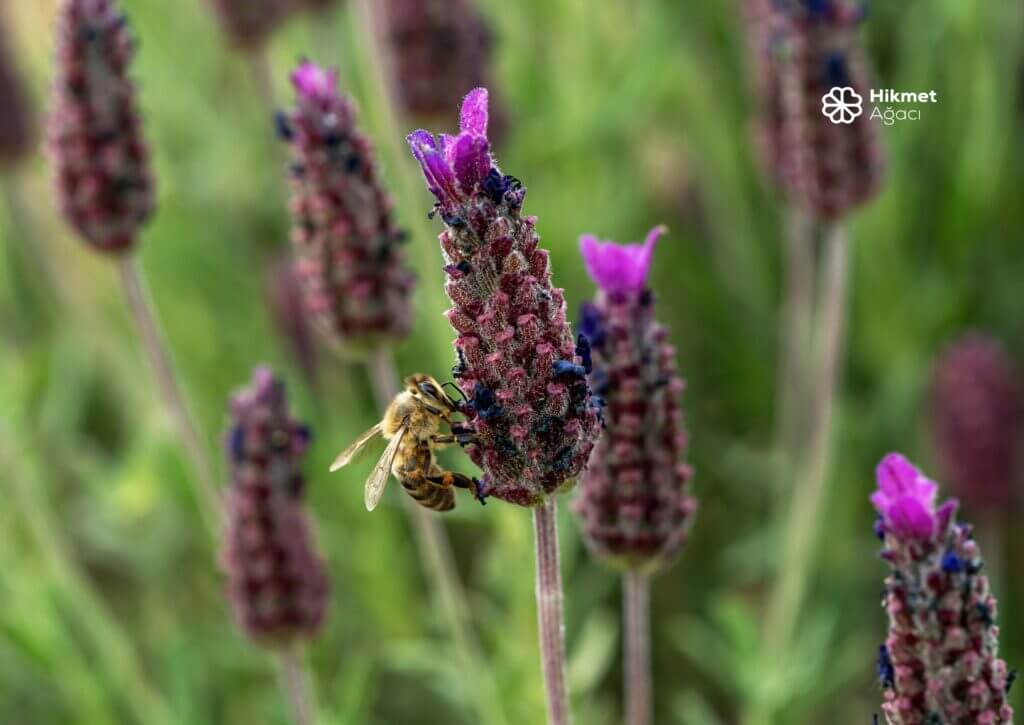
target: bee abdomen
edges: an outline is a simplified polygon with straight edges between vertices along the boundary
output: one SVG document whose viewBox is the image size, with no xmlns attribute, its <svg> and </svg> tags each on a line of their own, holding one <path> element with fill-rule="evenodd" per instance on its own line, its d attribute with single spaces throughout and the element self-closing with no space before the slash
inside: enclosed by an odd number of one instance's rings
<svg viewBox="0 0 1024 725">
<path fill-rule="evenodd" d="M 415 481 L 406 479 L 402 481 L 402 485 L 413 499 L 422 506 L 429 509 L 442 512 L 452 510 L 455 506 L 455 498 L 453 490 L 425 481 Z"/>
</svg>

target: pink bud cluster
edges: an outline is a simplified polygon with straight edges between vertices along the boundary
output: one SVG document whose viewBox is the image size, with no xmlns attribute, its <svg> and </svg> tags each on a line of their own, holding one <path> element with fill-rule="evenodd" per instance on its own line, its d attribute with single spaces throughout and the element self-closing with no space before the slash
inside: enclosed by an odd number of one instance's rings
<svg viewBox="0 0 1024 725">
<path fill-rule="evenodd" d="M 250 387 L 237 393 L 231 403 L 232 425 L 225 446 L 232 480 L 226 498 L 228 523 L 222 552 L 222 564 L 228 577 L 227 590 L 238 623 L 251 638 L 267 645 L 285 645 L 294 639 L 315 636 L 323 621 L 329 588 L 323 561 L 318 556 L 302 504 L 305 483 L 300 464 L 311 437 L 307 428 L 290 417 L 284 386 L 267 368 L 256 368 Z"/>
<path fill-rule="evenodd" d="M 453 373 L 468 396 L 465 426 L 473 435 L 466 452 L 484 471 L 484 493 L 520 505 L 534 507 L 550 495 L 569 487 L 586 464 L 599 432 L 597 409 L 592 399 L 581 349 L 575 343 L 567 319 L 563 291 L 552 286 L 548 253 L 539 247 L 535 218 L 521 215 L 526 191 L 517 179 L 501 173 L 492 159 L 488 137 L 488 93 L 478 88 L 465 97 L 459 136 L 433 135 L 421 129 L 407 138 L 436 200 L 435 211 L 445 224 L 440 240 L 447 275 L 446 292 L 453 305 L 446 315 L 457 334 L 455 345 L 459 360 Z"/>
<path fill-rule="evenodd" d="M 379 182 L 372 144 L 357 128 L 355 112 L 349 100 L 337 90 L 337 75 L 306 61 L 291 75 L 297 102 L 289 113 L 279 117 L 279 130 L 292 149 L 293 162 L 290 169 L 291 201 L 296 271 L 304 291 L 306 308 L 318 327 L 333 342 L 368 343 L 405 336 L 411 323 L 411 297 L 415 278 L 403 263 L 404 232 L 394 224 L 391 201 Z"/>
<path fill-rule="evenodd" d="M 941 355 L 934 369 L 930 393 L 930 415 L 936 447 L 957 494 L 969 505 L 977 509 L 997 510 L 1014 505 L 1022 460 L 1019 450 L 1024 432 L 1024 387 L 1007 352 L 998 341 L 979 333 L 971 333 L 951 345 Z"/>
<path fill-rule="evenodd" d="M 136 47 L 115 0 L 62 0 L 57 21 L 56 64 L 52 103 L 47 126 L 48 151 L 55 169 L 57 197 L 63 214 L 82 238 L 97 250 L 121 253 L 133 247 L 142 226 L 151 215 L 154 205 L 154 186 L 135 96 L 135 88 L 127 73 Z"/>
<path fill-rule="evenodd" d="M 580 244 L 588 270 L 600 289 L 594 301 L 582 307 L 580 331 L 592 348 L 591 382 L 595 394 L 603 400 L 605 429 L 581 479 L 580 496 L 573 506 L 580 519 L 585 541 L 594 554 L 614 565 L 651 570 L 669 564 L 682 548 L 697 510 L 697 501 L 688 491 L 693 469 L 683 461 L 688 441 L 679 400 L 686 385 L 677 373 L 675 348 L 667 342 L 667 330 L 654 319 L 654 298 L 646 282 L 656 240 L 664 229 L 653 229 L 644 245 L 619 245 L 584 236 Z"/>
<path fill-rule="evenodd" d="M 936 506 L 937 487 L 902 456 L 890 453 L 877 468 L 879 489 L 871 498 L 880 515 L 876 531 L 886 544 L 881 556 L 892 565 L 885 584 L 885 605 L 889 618 L 889 634 L 879 653 L 878 671 L 884 691 L 883 711 L 891 725 L 1011 724 L 1013 712 L 1006 699 L 1010 681 L 1005 661 L 998 657 L 997 607 L 982 569 L 981 553 L 968 525 L 955 523 L 956 500 Z"/>
<path fill-rule="evenodd" d="M 878 121 L 870 118 L 868 77 L 856 33 L 862 19 L 861 3 L 852 0 L 747 0 L 747 13 L 750 43 L 758 68 L 756 72 L 762 109 L 760 132 L 768 166 L 794 202 L 819 218 L 827 221 L 843 216 L 875 195 L 882 179 L 883 156 L 878 139 Z M 845 102 L 859 95 L 863 102 L 856 116 L 836 123 L 823 113 L 824 95 L 839 92 Z"/>
</svg>

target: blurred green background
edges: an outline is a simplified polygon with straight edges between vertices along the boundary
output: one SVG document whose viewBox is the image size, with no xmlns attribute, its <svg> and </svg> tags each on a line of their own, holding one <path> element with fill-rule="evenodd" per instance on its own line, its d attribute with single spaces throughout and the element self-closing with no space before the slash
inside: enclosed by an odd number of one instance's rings
<svg viewBox="0 0 1024 725">
<path fill-rule="evenodd" d="M 750 144 L 751 103 L 740 9 L 731 2 L 684 3 L 677 0 L 485 0 L 498 42 L 495 85 L 511 112 L 510 132 L 498 155 L 503 170 L 520 177 L 572 309 L 594 292 L 575 251 L 581 231 L 629 242 L 663 221 L 673 232 L 658 250 L 652 283 L 690 385 L 685 399 L 701 514 L 681 562 L 654 581 L 657 723 L 732 724 L 753 705 L 771 703 L 779 723 L 868 723 L 881 698 L 873 667 L 886 624 L 878 595 L 884 574 L 867 499 L 875 462 L 888 450 L 901 449 L 938 476 L 922 403 L 932 359 L 944 342 L 970 326 L 990 330 L 1024 360 L 1024 206 L 1024 4 L 925 0 L 874 1 L 864 34 L 879 86 L 939 92 L 920 120 L 884 129 L 890 164 L 883 193 L 853 219 L 852 318 L 825 519 L 797 640 L 783 664 L 759 656 L 761 616 L 786 527 L 802 523 L 779 519 L 771 459 L 782 211 Z M 57 217 L 41 155 L 2 181 L 20 201 L 20 218 L 0 209 L 0 492 L 0 723 L 285 723 L 272 658 L 246 642 L 230 621 L 215 556 L 191 492 L 188 467 L 154 393 L 111 263 L 81 246 Z M 334 587 L 327 626 L 310 651 L 323 723 L 472 723 L 472 673 L 460 672 L 428 592 L 396 486 L 373 516 L 364 511 L 360 484 L 369 464 L 329 478 L 326 463 L 377 415 L 363 370 L 323 355 L 321 390 L 311 391 L 274 328 L 265 304 L 265 271 L 288 249 L 283 154 L 245 60 L 229 50 L 201 1 L 123 0 L 142 48 L 135 69 L 159 183 L 159 210 L 140 245 L 140 258 L 198 419 L 217 460 L 227 397 L 264 360 L 288 377 L 294 407 L 317 434 L 308 463 L 310 497 Z M 471 610 L 510 723 L 540 723 L 544 719 L 535 630 L 529 513 L 497 502 L 484 510 L 465 501 L 446 521 L 470 595 Z M 561 529 L 571 681 L 578 723 L 599 725 L 620 720 L 619 578 L 590 561 L 564 504 Z M 340 66 L 374 137 L 384 125 L 367 100 L 369 77 L 360 34 L 345 10 L 326 23 L 298 16 L 274 38 L 269 51 L 279 103 L 288 102 L 286 74 L 300 54 Z M 441 314 L 439 256 L 422 217 L 431 204 L 425 192 L 399 207 L 399 221 L 416 229 L 409 255 L 422 275 L 416 334 L 398 350 L 400 369 L 448 376 L 451 334 Z M 53 2 L 17 1 L 2 7 L 42 115 L 51 63 Z M 1024 659 L 1024 584 L 1018 574 L 1024 551 L 1019 515 L 1008 511 L 1000 598 L 1003 653 L 1012 668 Z M 383 176 L 390 182 L 410 158 L 386 153 Z M 1013 704 L 1024 709 L 1024 687 L 1016 688 Z"/>
</svg>

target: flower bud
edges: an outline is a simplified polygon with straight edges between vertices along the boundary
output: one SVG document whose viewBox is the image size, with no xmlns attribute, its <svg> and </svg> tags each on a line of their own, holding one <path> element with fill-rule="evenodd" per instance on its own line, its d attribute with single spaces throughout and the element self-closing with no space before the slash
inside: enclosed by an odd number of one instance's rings
<svg viewBox="0 0 1024 725">
<path fill-rule="evenodd" d="M 136 104 L 134 85 L 126 73 L 136 48 L 116 0 L 63 0 L 58 8 L 56 64 L 52 103 L 47 124 L 48 151 L 55 169 L 57 198 L 62 212 L 76 232 L 92 247 L 107 252 L 125 252 L 133 247 L 142 225 L 148 220 L 154 208 L 154 184 L 150 173 L 149 154 Z"/>
<path fill-rule="evenodd" d="M 232 426 L 226 439 L 226 453 L 232 481 L 226 497 L 228 519 L 221 560 L 227 576 L 227 591 L 239 626 L 253 639 L 267 645 L 284 646 L 297 638 L 310 638 L 318 632 L 323 621 L 329 588 L 324 565 L 317 553 L 302 502 L 305 484 L 300 464 L 311 437 L 308 429 L 290 417 L 284 386 L 267 368 L 256 368 L 250 387 L 238 392 L 231 401 Z"/>
</svg>

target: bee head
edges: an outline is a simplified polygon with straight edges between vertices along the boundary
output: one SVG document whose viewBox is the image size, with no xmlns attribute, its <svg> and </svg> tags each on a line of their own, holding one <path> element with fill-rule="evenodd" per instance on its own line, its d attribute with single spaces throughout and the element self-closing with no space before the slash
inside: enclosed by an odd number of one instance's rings
<svg viewBox="0 0 1024 725">
<path fill-rule="evenodd" d="M 458 406 L 445 392 L 440 384 L 432 377 L 422 374 L 415 374 L 408 377 L 405 382 L 407 393 L 415 399 L 432 408 L 455 412 L 459 411 Z"/>
</svg>

